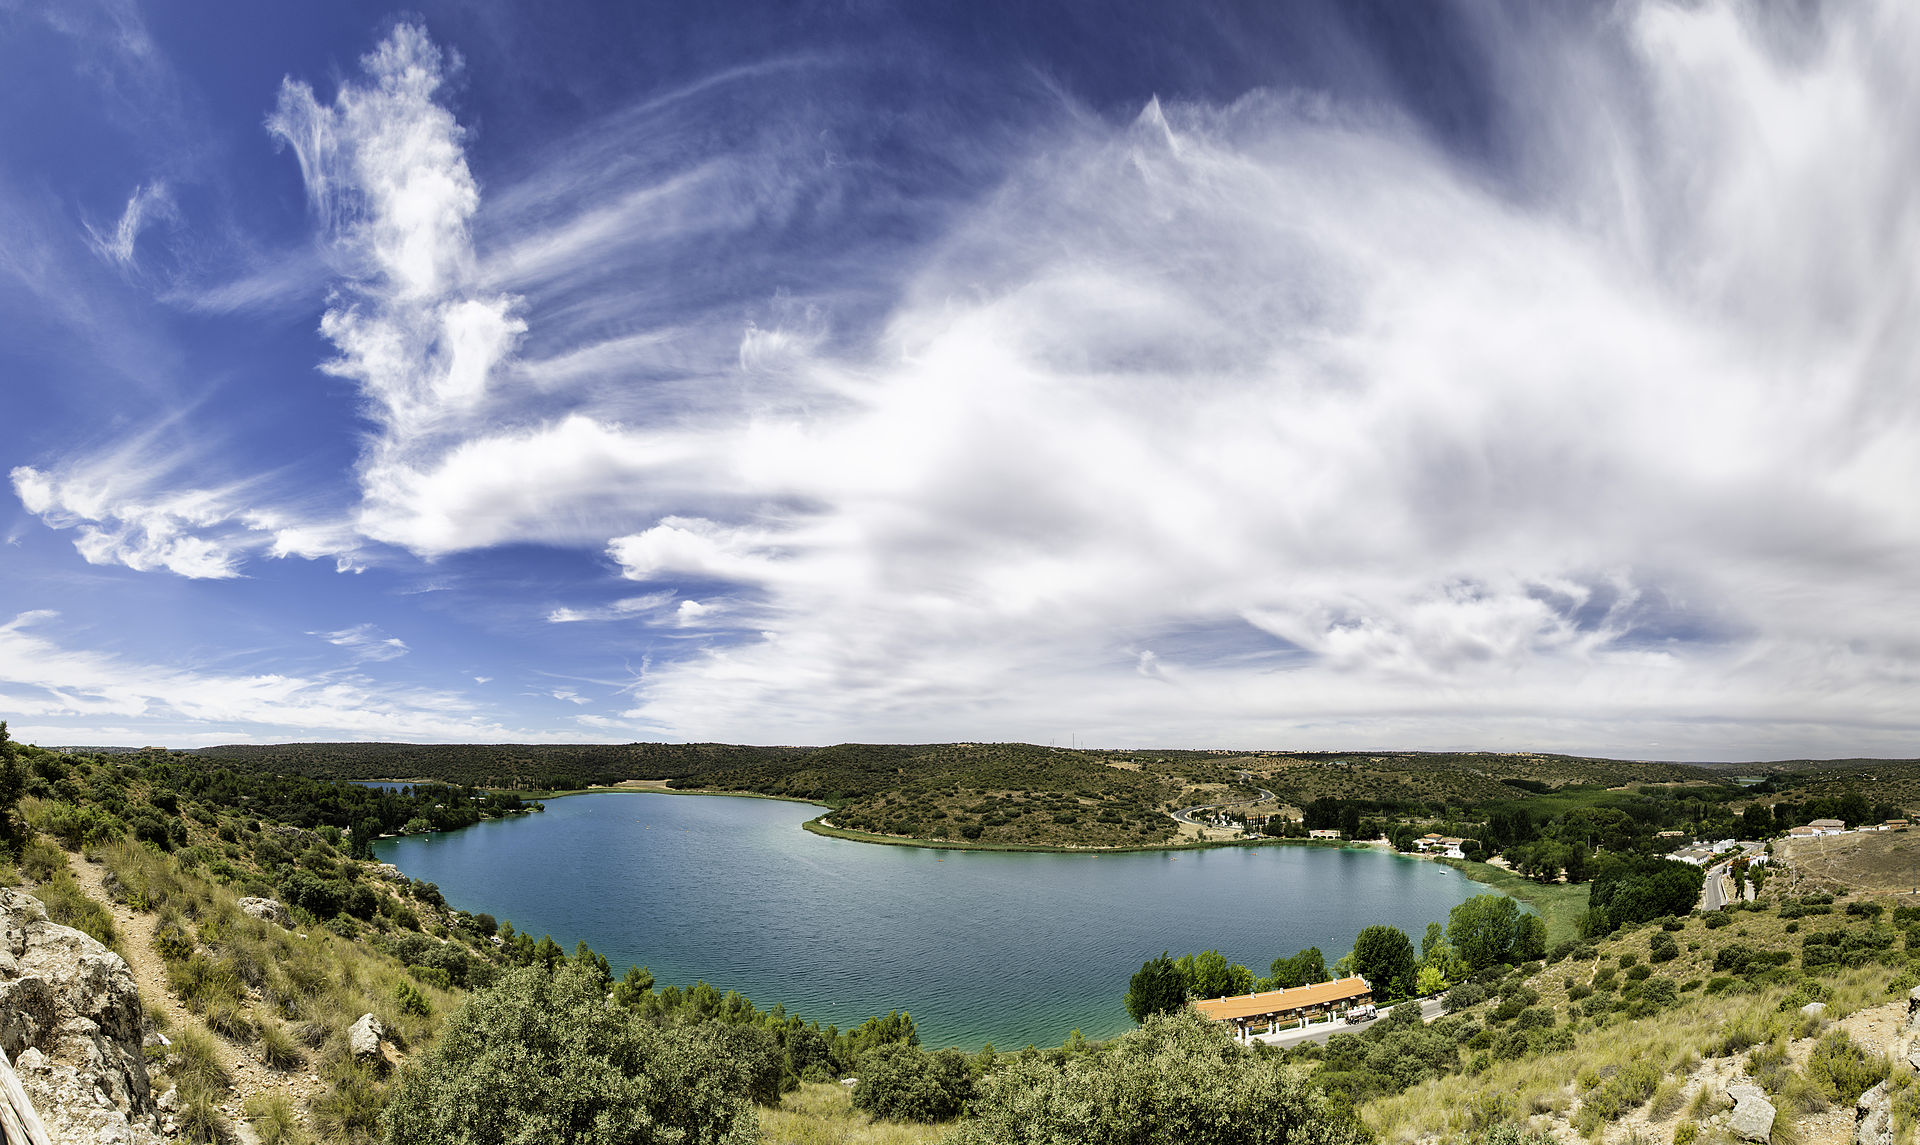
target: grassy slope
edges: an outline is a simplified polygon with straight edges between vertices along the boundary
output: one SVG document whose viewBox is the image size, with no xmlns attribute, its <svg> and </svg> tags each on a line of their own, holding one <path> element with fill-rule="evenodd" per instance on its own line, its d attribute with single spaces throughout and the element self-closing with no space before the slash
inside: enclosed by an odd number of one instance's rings
<svg viewBox="0 0 1920 1145">
<path fill-rule="evenodd" d="M 1797 1060 L 1804 1060 L 1805 1037 L 1817 1024 L 1802 1020 L 1795 1003 L 1782 1009 L 1782 1001 L 1799 982 L 1816 981 L 1828 992 L 1829 1020 L 1901 999 L 1915 980 L 1915 956 L 1888 913 L 1875 920 L 1846 914 L 1844 898 L 1828 914 L 1783 920 L 1774 908 L 1782 897 L 1817 888 L 1817 880 L 1789 875 L 1771 879 L 1761 899 L 1768 909 L 1726 911 L 1727 925 L 1712 929 L 1704 916 L 1690 916 L 1673 935 L 1681 953 L 1666 964 L 1649 963 L 1650 943 L 1660 926 L 1644 926 L 1603 941 L 1587 956 L 1544 966 L 1525 980 L 1560 1027 L 1571 1025 L 1577 1037 L 1570 1052 L 1487 1063 L 1366 1104 L 1363 1115 L 1389 1145 L 1402 1145 L 1434 1134 L 1457 1135 L 1478 1131 L 1491 1121 L 1566 1114 L 1631 1063 L 1652 1063 L 1662 1080 L 1650 1102 L 1636 1103 L 1621 1125 L 1599 1127 L 1597 1140 L 1670 1140 L 1674 1124 L 1701 1116 L 1696 1094 L 1746 1069 L 1745 1044 L 1730 1048 L 1728 1041 L 1799 1046 Z M 1617 1014 L 1592 1017 L 1572 994 L 1602 978 L 1623 985 L 1622 957 L 1674 983 L 1680 990 L 1678 1005 L 1635 1020 Z M 1807 933 L 1860 931 L 1896 936 L 1887 961 L 1854 968 L 1801 972 L 1798 959 Z M 1786 968 L 1769 973 L 1776 981 L 1754 986 L 1756 975 L 1726 976 L 1713 969 L 1718 952 L 1734 944 L 1795 955 Z M 1786 1117 L 1818 1114 L 1824 1105 L 1803 1080 L 1791 1080 L 1775 1097 Z M 1464 1011 L 1467 1020 L 1490 1027 L 1491 1001 Z M 1731 992 L 1709 993 L 1707 985 L 1722 977 Z M 1905 897 L 1874 899 L 1883 904 L 1913 901 Z M 1914 852 L 1920 857 L 1920 835 L 1914 836 Z"/>
</svg>

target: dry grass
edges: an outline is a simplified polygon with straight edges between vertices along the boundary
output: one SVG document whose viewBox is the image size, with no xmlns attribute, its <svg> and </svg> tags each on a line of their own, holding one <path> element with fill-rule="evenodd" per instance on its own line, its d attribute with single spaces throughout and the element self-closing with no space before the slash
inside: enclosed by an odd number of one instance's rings
<svg viewBox="0 0 1920 1145">
<path fill-rule="evenodd" d="M 1807 877 L 1867 895 L 1902 895 L 1905 901 L 1920 901 L 1914 893 L 1920 890 L 1920 829 L 1904 831 L 1846 835 L 1780 842 L 1790 863 Z"/>
<path fill-rule="evenodd" d="M 778 1108 L 763 1108 L 758 1111 L 763 1140 L 768 1145 L 931 1145 L 945 1135 L 949 1127 L 878 1121 L 852 1108 L 849 1091 L 835 1083 L 810 1083 L 785 1096 Z"/>
<path fill-rule="evenodd" d="M 1695 1117 L 1705 1110 L 1704 1094 L 1686 1101 L 1682 1081 L 1706 1058 L 1719 1052 L 1744 1055 L 1750 1045 L 1764 1046 L 1808 1035 L 1812 1024 L 1795 1010 L 1780 1011 L 1790 988 L 1784 985 L 1749 994 L 1703 996 L 1698 990 L 1682 994 L 1678 1005 L 1644 1018 L 1582 1022 L 1572 1051 L 1516 1061 L 1492 1063 L 1480 1073 L 1463 1073 L 1429 1081 L 1395 1096 L 1372 1101 L 1362 1108 L 1363 1117 L 1387 1145 L 1399 1145 L 1429 1136 L 1455 1138 L 1478 1132 L 1478 1112 L 1512 1102 L 1527 1113 L 1566 1108 L 1570 1103 L 1569 1081 L 1588 1106 L 1574 1121 L 1588 1133 L 1644 1107 L 1649 1095 L 1658 1107 L 1653 1119 L 1664 1120 L 1690 1104 Z M 1836 1016 L 1890 1000 L 1896 972 L 1883 966 L 1869 966 L 1828 977 L 1830 1013 Z M 1600 962 L 1646 944 L 1647 934 L 1641 932 L 1602 946 Z M 1536 975 L 1533 983 L 1544 996 L 1571 971 L 1567 962 Z M 1751 1031 L 1747 1037 L 1729 1039 L 1729 1031 Z M 1802 1095 L 1796 1091 L 1782 1095 L 1790 1102 Z M 1718 934 L 1732 937 L 1736 928 L 1727 927 Z M 1765 916 L 1746 914 L 1740 918 L 1762 921 Z M 1564 989 L 1555 1000 L 1564 1012 Z M 1696 919 L 1688 928 L 1701 931 Z M 1743 941 L 1761 937 L 1752 932 Z"/>
</svg>

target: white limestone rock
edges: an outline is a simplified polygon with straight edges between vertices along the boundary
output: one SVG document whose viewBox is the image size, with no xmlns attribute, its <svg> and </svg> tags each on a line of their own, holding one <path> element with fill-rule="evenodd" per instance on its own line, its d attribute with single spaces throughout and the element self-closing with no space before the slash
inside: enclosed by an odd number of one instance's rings
<svg viewBox="0 0 1920 1145">
<path fill-rule="evenodd" d="M 358 1059 L 378 1059 L 381 1054 L 381 1041 L 385 1035 L 384 1026 L 375 1015 L 370 1012 L 364 1014 L 348 1030 L 348 1041 L 350 1052 Z"/>
<path fill-rule="evenodd" d="M 143 1016 L 134 978 L 123 959 L 83 932 L 51 922 L 37 899 L 0 887 L 0 1048 L 14 1061 L 24 1090 L 55 1141 L 110 1145 L 160 1145 L 153 1127 L 153 1102 L 142 1050 Z"/>
<path fill-rule="evenodd" d="M 1883 1081 L 1861 1095 L 1856 1107 L 1855 1145 L 1893 1145 L 1892 1095 L 1887 1082 Z"/>
<path fill-rule="evenodd" d="M 286 929 L 291 929 L 293 922 L 290 913 L 284 905 L 276 899 L 250 896 L 239 899 L 237 906 L 241 911 L 251 917 L 272 923 Z"/>
<path fill-rule="evenodd" d="M 1728 1118 L 1728 1127 L 1738 1137 L 1744 1140 L 1761 1143 L 1769 1142 L 1776 1117 L 1776 1109 L 1757 1086 L 1745 1085 L 1729 1087 L 1729 1094 L 1736 1097 L 1736 1103 Z M 1735 1095 L 1735 1090 L 1747 1091 Z"/>
</svg>

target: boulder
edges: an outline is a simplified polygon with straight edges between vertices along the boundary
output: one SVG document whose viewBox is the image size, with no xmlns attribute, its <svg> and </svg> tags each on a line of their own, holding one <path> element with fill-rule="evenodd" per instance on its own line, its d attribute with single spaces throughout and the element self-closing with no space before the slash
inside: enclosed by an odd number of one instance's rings
<svg viewBox="0 0 1920 1145">
<path fill-rule="evenodd" d="M 1920 987 L 1915 987 L 1909 991 L 1907 1018 L 1906 1026 L 1909 1031 L 1920 1031 Z"/>
<path fill-rule="evenodd" d="M 251 917 L 272 923 L 286 929 L 291 929 L 293 921 L 287 908 L 276 899 L 252 896 L 241 898 L 237 905 L 242 912 Z"/>
<path fill-rule="evenodd" d="M 381 1042 L 384 1037 L 384 1026 L 375 1015 L 369 1012 L 364 1014 L 348 1030 L 348 1043 L 350 1051 L 356 1059 L 367 1060 L 378 1059 L 381 1055 Z"/>
<path fill-rule="evenodd" d="M 1769 1141 L 1776 1116 L 1775 1108 L 1755 1085 L 1729 1087 L 1729 1096 L 1735 1096 L 1737 1102 L 1728 1117 L 1728 1129 L 1738 1137 L 1748 1141 L 1764 1143 Z M 1735 1090 L 1749 1091 L 1735 1095 Z"/>
<path fill-rule="evenodd" d="M 142 1049 L 144 1018 L 133 975 L 121 957 L 80 931 L 50 922 L 40 901 L 21 893 L 0 887 L 0 1049 L 15 1063 L 23 1089 L 55 1141 L 111 1145 L 159 1145 L 152 1097 Z"/>
<path fill-rule="evenodd" d="M 1819 1020 L 1823 1020 L 1826 1015 L 1826 1004 L 1817 1001 L 1806 1004 L 1800 1008 L 1800 1012 L 1805 1016 Z"/>
<path fill-rule="evenodd" d="M 1856 1106 L 1856 1123 L 1854 1137 L 1855 1145 L 1893 1145 L 1892 1095 L 1887 1082 L 1883 1081 L 1862 1094 Z"/>
</svg>

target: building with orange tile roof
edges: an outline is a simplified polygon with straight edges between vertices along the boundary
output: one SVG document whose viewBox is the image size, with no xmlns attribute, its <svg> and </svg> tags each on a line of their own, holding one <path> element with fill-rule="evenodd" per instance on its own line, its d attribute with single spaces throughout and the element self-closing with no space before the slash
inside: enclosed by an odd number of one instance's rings
<svg viewBox="0 0 1920 1145">
<path fill-rule="evenodd" d="M 1263 1032 L 1271 1032 L 1297 1021 L 1330 1018 L 1343 1011 L 1373 1003 L 1371 987 L 1363 977 L 1353 976 L 1338 980 L 1279 990 L 1192 1001 L 1193 1008 L 1207 1018 L 1232 1025 L 1237 1037 Z"/>
</svg>

